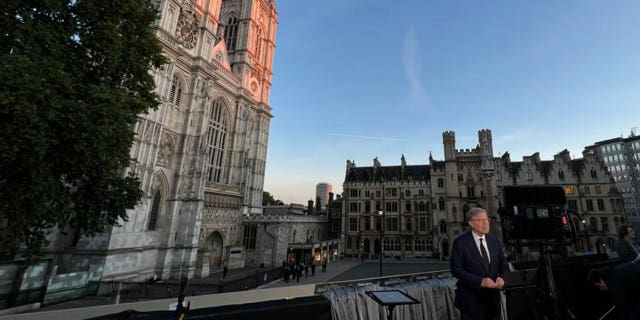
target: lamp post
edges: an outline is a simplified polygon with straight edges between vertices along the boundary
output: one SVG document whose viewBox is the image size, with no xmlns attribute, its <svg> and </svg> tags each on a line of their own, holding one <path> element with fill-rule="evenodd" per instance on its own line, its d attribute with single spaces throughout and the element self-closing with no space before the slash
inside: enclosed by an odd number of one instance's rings
<svg viewBox="0 0 640 320">
<path fill-rule="evenodd" d="M 382 277 L 382 269 L 383 245 L 384 217 L 384 212 L 380 207 L 377 212 L 378 215 L 380 220 L 380 244 L 379 265 L 379 276 Z"/>
</svg>

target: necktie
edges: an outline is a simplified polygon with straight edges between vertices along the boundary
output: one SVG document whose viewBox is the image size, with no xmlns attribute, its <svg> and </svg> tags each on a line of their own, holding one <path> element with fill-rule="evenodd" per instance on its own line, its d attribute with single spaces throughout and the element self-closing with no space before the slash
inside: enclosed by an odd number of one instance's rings
<svg viewBox="0 0 640 320">
<path fill-rule="evenodd" d="M 483 265 L 485 269 L 487 272 L 491 269 L 489 267 L 490 265 L 488 256 L 484 245 L 483 244 L 483 238 L 480 238 L 480 246 L 481 256 L 483 261 Z"/>
</svg>

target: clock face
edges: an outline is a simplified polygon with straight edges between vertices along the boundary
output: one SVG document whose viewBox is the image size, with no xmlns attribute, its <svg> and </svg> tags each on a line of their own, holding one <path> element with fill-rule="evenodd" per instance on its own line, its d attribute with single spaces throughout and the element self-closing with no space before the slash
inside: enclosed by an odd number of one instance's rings
<svg viewBox="0 0 640 320">
<path fill-rule="evenodd" d="M 190 23 L 184 19 L 180 19 L 177 26 L 176 31 L 176 36 L 183 46 L 188 49 L 192 49 L 195 45 L 197 40 L 197 32 L 194 24 Z"/>
</svg>

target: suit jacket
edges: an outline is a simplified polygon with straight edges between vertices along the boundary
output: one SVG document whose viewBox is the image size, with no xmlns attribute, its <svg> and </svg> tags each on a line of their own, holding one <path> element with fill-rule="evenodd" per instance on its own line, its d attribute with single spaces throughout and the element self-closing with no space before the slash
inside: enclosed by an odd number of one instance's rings
<svg viewBox="0 0 640 320">
<path fill-rule="evenodd" d="M 490 266 L 489 270 L 485 270 L 479 250 L 473 238 L 472 231 L 470 230 L 455 238 L 452 247 L 452 253 L 450 261 L 450 268 L 452 273 L 458 280 L 454 305 L 459 309 L 461 313 L 480 319 L 497 316 L 500 312 L 500 299 L 499 290 L 483 288 L 480 286 L 483 278 L 488 277 L 495 281 L 497 277 L 501 277 L 506 281 L 509 272 L 503 250 L 497 237 L 489 234 L 485 235 L 485 241 L 489 252 L 490 262 Z"/>
<path fill-rule="evenodd" d="M 605 281 L 607 284 L 611 301 L 616 307 L 613 313 L 613 319 L 640 319 L 640 264 L 634 263 L 623 263 L 614 267 L 610 272 L 605 274 Z"/>
<path fill-rule="evenodd" d="M 615 250 L 618 254 L 620 258 L 625 260 L 626 261 L 633 261 L 637 256 L 638 255 L 631 245 L 625 238 L 617 240 L 614 244 L 614 248 Z"/>
</svg>

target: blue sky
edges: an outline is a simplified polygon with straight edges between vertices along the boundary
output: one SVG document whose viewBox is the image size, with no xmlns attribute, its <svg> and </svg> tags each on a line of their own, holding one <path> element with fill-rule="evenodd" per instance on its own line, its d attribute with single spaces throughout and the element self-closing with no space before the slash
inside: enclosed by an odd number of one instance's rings
<svg viewBox="0 0 640 320">
<path fill-rule="evenodd" d="M 579 158 L 584 147 L 598 141 L 629 134 L 631 128 L 640 126 L 640 1 L 479 1 L 281 0 L 276 2 L 279 16 L 270 103 L 273 108 L 264 189 L 286 203 L 303 203 L 313 199 L 317 182 L 330 182 L 337 193 L 341 192 L 347 160 L 355 160 L 357 166 L 371 166 L 375 156 L 385 165 L 399 165 L 402 153 L 410 165 L 425 164 L 431 151 L 435 159 L 443 159 L 442 131 L 456 131 L 456 148 L 474 148 L 477 143 L 477 130 L 485 128 L 492 129 L 495 157 L 509 151 L 512 161 L 521 161 L 523 156 L 539 152 L 543 160 L 549 160 L 558 152 L 568 148 L 574 158 Z"/>
</svg>

